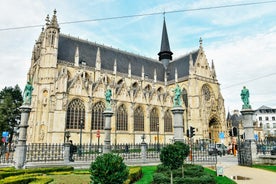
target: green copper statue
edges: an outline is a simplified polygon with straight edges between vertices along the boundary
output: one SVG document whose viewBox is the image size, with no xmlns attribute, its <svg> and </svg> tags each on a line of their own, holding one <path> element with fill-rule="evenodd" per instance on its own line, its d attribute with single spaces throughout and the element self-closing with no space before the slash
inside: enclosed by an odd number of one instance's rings
<svg viewBox="0 0 276 184">
<path fill-rule="evenodd" d="M 32 86 L 30 81 L 29 80 L 25 86 L 25 87 L 23 95 L 23 105 L 31 105 L 32 96 L 32 92 L 34 88 Z"/>
<path fill-rule="evenodd" d="M 180 99 L 182 91 L 178 84 L 177 84 L 174 90 L 174 106 L 181 106 L 181 99 Z"/>
<path fill-rule="evenodd" d="M 251 109 L 251 105 L 249 103 L 249 90 L 244 86 L 242 90 L 241 91 L 241 92 L 240 96 L 241 94 L 241 98 L 243 102 L 242 110 L 243 109 Z"/>
<path fill-rule="evenodd" d="M 108 88 L 105 93 L 106 103 L 106 107 L 107 109 L 111 108 L 111 100 L 112 92 L 110 88 Z"/>
</svg>

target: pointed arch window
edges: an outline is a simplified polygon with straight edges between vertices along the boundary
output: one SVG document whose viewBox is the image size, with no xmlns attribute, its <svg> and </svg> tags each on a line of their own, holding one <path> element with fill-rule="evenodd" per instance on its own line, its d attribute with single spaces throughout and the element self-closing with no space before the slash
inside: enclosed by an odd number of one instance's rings
<svg viewBox="0 0 276 184">
<path fill-rule="evenodd" d="M 168 111 L 170 110 L 167 110 L 164 115 L 164 131 L 167 132 L 172 132 L 172 117 L 170 112 Z"/>
<path fill-rule="evenodd" d="M 143 111 L 141 107 L 139 107 L 135 109 L 134 114 L 134 131 L 144 131 L 144 115 Z"/>
<path fill-rule="evenodd" d="M 116 130 L 118 130 L 127 131 L 128 129 L 128 115 L 126 109 L 124 105 L 122 105 L 117 109 L 116 120 Z"/>
<path fill-rule="evenodd" d="M 153 132 L 159 131 L 159 117 L 157 111 L 157 109 L 155 108 L 153 109 L 152 110 L 150 114 L 150 131 Z"/>
<path fill-rule="evenodd" d="M 95 104 L 92 109 L 91 125 L 91 129 L 94 130 L 103 130 L 104 128 L 104 118 L 103 114 L 105 107 L 104 103 L 103 102 L 99 102 Z"/>
<path fill-rule="evenodd" d="M 182 90 L 182 98 L 184 103 L 187 108 L 188 106 L 188 96 L 187 91 L 184 87 Z"/>
<path fill-rule="evenodd" d="M 79 129 L 80 127 L 80 123 L 81 119 L 85 119 L 85 107 L 83 103 L 80 99 L 76 99 L 72 101 L 71 101 L 68 106 L 67 110 L 66 121 L 66 129 Z M 85 127 L 85 123 L 83 126 L 83 130 Z"/>
</svg>

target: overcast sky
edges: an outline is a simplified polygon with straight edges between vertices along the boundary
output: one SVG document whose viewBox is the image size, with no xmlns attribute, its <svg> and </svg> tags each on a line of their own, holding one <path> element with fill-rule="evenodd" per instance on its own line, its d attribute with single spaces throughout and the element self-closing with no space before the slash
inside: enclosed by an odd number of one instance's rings
<svg viewBox="0 0 276 184">
<path fill-rule="evenodd" d="M 240 97 L 240 91 L 244 85 L 250 90 L 250 103 L 255 110 L 263 105 L 276 108 L 276 1 L 254 0 L 147 0 L 132 1 L 128 0 L 80 0 L 76 1 L 70 0 L 19 0 L 0 0 L 0 80 L 0 89 L 18 84 L 23 89 L 27 79 L 27 74 L 30 64 L 33 46 L 40 33 L 47 15 L 53 16 L 53 9 L 57 10 L 58 23 L 60 23 L 61 33 L 70 35 L 94 42 L 110 46 L 156 59 L 160 48 L 163 19 L 163 11 L 165 15 L 171 50 L 174 58 L 198 49 L 200 36 L 203 40 L 203 47 L 209 62 L 214 61 L 217 77 L 221 86 L 221 91 L 225 101 L 225 108 L 231 112 L 235 109 L 241 110 L 242 104 Z M 125 16 L 131 15 L 146 15 L 137 17 L 121 18 L 116 18 L 105 20 L 96 20 L 100 19 Z M 31 28 L 17 29 L 13 28 L 31 26 Z M 68 23 L 68 22 L 84 21 L 76 23 Z"/>
</svg>

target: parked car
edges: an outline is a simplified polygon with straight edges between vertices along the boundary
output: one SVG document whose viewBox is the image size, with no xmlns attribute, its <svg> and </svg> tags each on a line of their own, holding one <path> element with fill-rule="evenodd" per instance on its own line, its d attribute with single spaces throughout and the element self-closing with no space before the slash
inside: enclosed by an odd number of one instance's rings
<svg viewBox="0 0 276 184">
<path fill-rule="evenodd" d="M 274 147 L 271 151 L 271 155 L 276 155 L 276 147 Z"/>
<path fill-rule="evenodd" d="M 227 152 L 227 148 L 224 144 L 218 143 L 216 144 L 211 144 L 209 145 L 208 154 L 211 155 L 219 155 L 221 156 L 226 154 Z"/>
</svg>

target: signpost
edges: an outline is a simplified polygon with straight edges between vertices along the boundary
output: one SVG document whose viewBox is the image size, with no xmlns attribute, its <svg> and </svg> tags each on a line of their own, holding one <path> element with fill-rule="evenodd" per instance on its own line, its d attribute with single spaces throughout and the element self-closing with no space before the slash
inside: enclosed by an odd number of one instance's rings
<svg viewBox="0 0 276 184">
<path fill-rule="evenodd" d="M 99 149 L 100 137 L 100 130 L 97 130 L 97 132 L 96 136 L 98 139 L 98 151 L 99 153 Z"/>
</svg>

